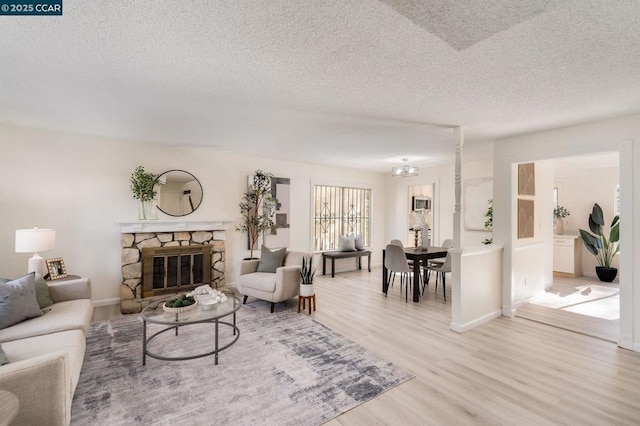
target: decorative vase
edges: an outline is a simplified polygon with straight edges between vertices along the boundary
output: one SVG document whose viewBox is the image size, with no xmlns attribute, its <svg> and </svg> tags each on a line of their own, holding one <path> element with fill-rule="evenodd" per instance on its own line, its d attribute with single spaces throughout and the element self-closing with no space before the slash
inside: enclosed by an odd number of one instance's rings
<svg viewBox="0 0 640 426">
<path fill-rule="evenodd" d="M 158 219 L 157 212 L 157 203 L 155 199 L 145 202 L 146 203 L 145 208 L 146 206 L 146 216 L 147 220 L 156 220 Z"/>
<path fill-rule="evenodd" d="M 562 235 L 564 232 L 563 218 L 555 218 L 554 221 L 554 234 L 558 235 Z"/>
<path fill-rule="evenodd" d="M 421 235 L 422 248 L 427 248 L 431 246 L 430 236 L 430 232 L 429 228 L 425 226 L 425 227 L 422 228 L 422 237 Z"/>
<path fill-rule="evenodd" d="M 157 220 L 157 208 L 156 201 L 154 200 L 145 201 L 139 200 L 138 207 L 138 220 Z"/>
<path fill-rule="evenodd" d="M 145 201 L 141 200 L 139 200 L 138 205 L 138 220 L 146 220 L 147 218 L 147 213 L 146 208 Z"/>
<path fill-rule="evenodd" d="M 299 295 L 302 296 L 310 296 L 314 295 L 314 288 L 313 283 L 309 284 L 300 284 L 300 288 Z"/>
<path fill-rule="evenodd" d="M 606 267 L 602 266 L 597 266 L 596 268 L 595 266 L 597 276 L 601 280 L 599 281 L 608 282 L 612 282 L 615 278 L 617 275 L 617 268 Z"/>
<path fill-rule="evenodd" d="M 414 228 L 414 248 L 417 250 L 421 249 L 421 245 L 420 232 L 419 228 Z"/>
</svg>

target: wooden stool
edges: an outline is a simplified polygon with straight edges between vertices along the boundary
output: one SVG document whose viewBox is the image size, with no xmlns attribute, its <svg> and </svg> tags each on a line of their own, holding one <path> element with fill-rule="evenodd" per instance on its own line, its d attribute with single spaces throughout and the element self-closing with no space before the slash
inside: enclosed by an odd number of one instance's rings
<svg viewBox="0 0 640 426">
<path fill-rule="evenodd" d="M 312 306 L 313 303 L 313 311 L 316 311 L 316 298 L 314 293 L 313 295 L 309 296 L 298 296 L 298 305 L 297 312 L 299 313 L 301 310 L 301 305 L 303 310 L 305 310 L 305 306 L 308 299 L 309 305 L 309 314 L 311 314 Z"/>
</svg>

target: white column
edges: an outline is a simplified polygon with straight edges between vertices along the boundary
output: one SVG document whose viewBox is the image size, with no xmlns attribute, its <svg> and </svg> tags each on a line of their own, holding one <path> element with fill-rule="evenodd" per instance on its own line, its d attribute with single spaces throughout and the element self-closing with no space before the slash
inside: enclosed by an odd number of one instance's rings
<svg viewBox="0 0 640 426">
<path fill-rule="evenodd" d="M 458 325 L 462 323 L 461 288 L 462 290 L 461 275 L 461 259 L 462 255 L 461 242 L 461 212 L 462 208 L 461 197 L 461 184 L 462 178 L 461 161 L 463 142 L 463 132 L 461 126 L 454 128 L 455 156 L 455 175 L 454 179 L 455 189 L 455 201 L 453 223 L 454 248 L 449 250 L 451 258 L 452 273 L 451 299 L 452 307 L 452 318 L 450 328 L 455 331 L 459 328 Z"/>
</svg>

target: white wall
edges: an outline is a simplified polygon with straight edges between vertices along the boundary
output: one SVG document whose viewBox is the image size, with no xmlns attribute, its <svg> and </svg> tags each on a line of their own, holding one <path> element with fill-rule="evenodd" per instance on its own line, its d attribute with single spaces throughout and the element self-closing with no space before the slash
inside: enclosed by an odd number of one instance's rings
<svg viewBox="0 0 640 426">
<path fill-rule="evenodd" d="M 640 351 L 640 314 L 634 314 L 640 311 L 640 245 L 633 243 L 640 239 L 640 226 L 633 226 L 633 219 L 640 216 L 640 174 L 632 172 L 640 167 L 640 151 L 636 145 L 640 137 L 640 115 L 634 115 L 530 134 L 495 141 L 494 149 L 494 239 L 505 246 L 504 260 L 503 313 L 509 315 L 515 307 L 512 271 L 514 261 L 515 241 L 511 232 L 513 228 L 512 201 L 514 186 L 512 175 L 512 164 L 520 162 L 535 161 L 561 157 L 604 152 L 620 152 L 621 211 L 621 254 L 620 258 L 621 318 L 621 338 L 619 344 L 623 347 Z"/>
<path fill-rule="evenodd" d="M 291 178 L 291 249 L 310 251 L 311 181 L 321 180 L 373 188 L 372 237 L 373 262 L 379 264 L 385 236 L 383 225 L 385 198 L 384 178 L 381 174 L 245 156 L 203 147 L 178 147 L 113 140 L 19 127 L 0 126 L 0 168 L 2 175 L 0 182 L 0 276 L 14 277 L 25 274 L 29 255 L 14 253 L 14 230 L 36 226 L 56 229 L 56 249 L 42 253 L 43 257 L 63 257 L 69 273 L 90 277 L 93 284 L 93 300 L 105 302 L 118 302 L 120 295 L 120 230 L 117 221 L 137 219 L 137 201 L 132 198 L 128 183 L 135 166 L 143 165 L 147 171 L 158 173 L 171 169 L 183 169 L 195 175 L 202 183 L 204 194 L 200 208 L 184 219 L 217 220 L 232 220 L 236 226 L 240 218 L 238 204 L 246 188 L 247 176 L 259 168 L 279 176 Z M 235 282 L 238 262 L 247 255 L 245 236 L 232 228 L 227 233 L 227 282 Z M 169 217 L 159 212 L 160 219 Z"/>
</svg>

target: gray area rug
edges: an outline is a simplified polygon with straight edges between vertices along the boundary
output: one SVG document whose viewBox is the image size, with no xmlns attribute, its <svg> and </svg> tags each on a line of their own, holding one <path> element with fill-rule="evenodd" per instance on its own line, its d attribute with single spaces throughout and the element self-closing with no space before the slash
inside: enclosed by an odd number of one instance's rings
<svg viewBox="0 0 640 426">
<path fill-rule="evenodd" d="M 314 321 L 306 315 L 287 308 L 270 315 L 268 303 L 256 302 L 243 306 L 236 315 L 241 337 L 234 345 L 220 353 L 218 366 L 212 356 L 188 361 L 166 362 L 147 357 L 147 366 L 142 366 L 142 323 L 138 315 L 128 318 L 91 324 L 84 363 L 72 406 L 72 425 L 238 425 L 319 425 L 414 377 L 339 334 Z M 171 332 L 165 333 L 150 345 L 151 350 L 170 354 L 201 353 L 212 347 L 213 325 L 182 326 L 178 337 Z M 221 340 L 231 340 L 231 328 L 220 326 Z"/>
</svg>

